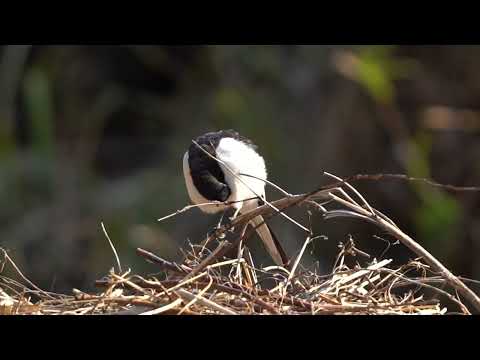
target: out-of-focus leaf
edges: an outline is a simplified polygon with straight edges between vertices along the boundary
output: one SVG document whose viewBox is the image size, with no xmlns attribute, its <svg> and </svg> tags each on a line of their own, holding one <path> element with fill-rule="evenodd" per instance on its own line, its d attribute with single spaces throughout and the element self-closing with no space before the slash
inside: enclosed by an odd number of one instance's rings
<svg viewBox="0 0 480 360">
<path fill-rule="evenodd" d="M 438 255 L 445 255 L 451 253 L 452 246 L 454 245 L 454 235 L 458 232 L 458 227 L 462 214 L 462 209 L 456 200 L 446 193 L 430 189 L 421 193 L 422 197 L 422 202 L 420 207 L 416 209 L 415 214 L 416 225 L 419 232 L 419 239 L 427 242 L 430 247 L 434 247 Z"/>
<path fill-rule="evenodd" d="M 419 132 L 415 137 L 411 139 L 407 146 L 407 157 L 406 162 L 407 172 L 409 176 L 413 177 L 426 178 L 430 178 L 430 169 L 429 156 L 431 149 L 432 143 L 432 139 L 430 135 L 424 132 Z"/>
<path fill-rule="evenodd" d="M 419 239 L 429 242 L 429 246 L 435 246 L 437 255 L 448 254 L 452 244 L 452 237 L 455 233 L 461 217 L 462 208 L 456 200 L 448 194 L 439 190 L 417 184 L 412 184 L 413 188 L 421 200 L 420 206 L 414 211 L 415 221 L 419 234 Z M 407 169 L 409 176 L 420 178 L 431 178 L 431 173 L 429 160 L 429 156 L 432 146 L 432 139 L 431 135 L 425 132 L 419 132 L 411 141 L 409 144 L 407 164 Z"/>
<path fill-rule="evenodd" d="M 381 61 L 383 59 L 378 59 L 371 57 L 363 56 L 359 65 L 358 72 L 359 80 L 367 89 L 376 100 L 383 103 L 388 103 L 392 102 L 394 95 L 394 89 L 391 76 L 385 66 Z"/>
<path fill-rule="evenodd" d="M 394 55 L 395 46 L 362 46 L 357 54 L 350 62 L 355 68 L 354 72 L 356 80 L 365 87 L 375 100 L 382 103 L 388 104 L 393 102 L 395 97 L 395 83 L 396 79 L 409 77 L 418 65 L 410 59 L 399 59 Z"/>
<path fill-rule="evenodd" d="M 423 193 L 423 199 L 422 206 L 417 209 L 415 218 L 419 232 L 419 238 L 424 241 L 428 241 L 430 246 L 434 246 L 437 254 L 448 254 L 453 244 L 453 237 L 457 229 L 461 216 L 462 210 L 457 201 L 447 194 L 439 191 L 429 189 Z"/>
</svg>

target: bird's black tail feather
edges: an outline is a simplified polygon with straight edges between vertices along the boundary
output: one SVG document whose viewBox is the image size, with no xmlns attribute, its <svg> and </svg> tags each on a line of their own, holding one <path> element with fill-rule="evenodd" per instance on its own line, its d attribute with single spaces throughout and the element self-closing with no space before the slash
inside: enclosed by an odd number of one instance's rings
<svg viewBox="0 0 480 360">
<path fill-rule="evenodd" d="M 282 246 L 277 237 L 271 228 L 268 224 L 266 224 L 272 236 L 272 238 L 282 259 L 282 260 L 284 267 L 288 268 L 288 267 L 290 260 L 286 254 Z"/>
<path fill-rule="evenodd" d="M 264 220 L 262 216 L 258 216 L 251 220 L 252 224 L 256 229 L 257 233 L 263 242 L 266 249 L 277 265 L 286 267 L 288 266 L 289 260 L 283 248 L 275 235 L 271 229 L 268 225 Z"/>
</svg>

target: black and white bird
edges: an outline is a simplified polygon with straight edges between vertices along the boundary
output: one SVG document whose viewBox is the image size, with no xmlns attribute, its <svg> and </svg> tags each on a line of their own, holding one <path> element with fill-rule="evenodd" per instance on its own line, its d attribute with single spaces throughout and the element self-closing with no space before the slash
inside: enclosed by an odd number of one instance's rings
<svg viewBox="0 0 480 360">
<path fill-rule="evenodd" d="M 232 205 L 211 205 L 199 207 L 204 212 L 210 214 L 221 212 L 232 208 L 236 210 L 235 215 L 247 212 L 263 204 L 265 199 L 265 181 L 267 177 L 265 162 L 262 156 L 258 154 L 256 145 L 250 140 L 242 136 L 234 130 L 222 130 L 217 132 L 206 133 L 195 140 L 198 146 L 193 142 L 183 157 L 183 168 L 187 191 L 192 202 L 197 205 L 215 201 L 232 203 Z M 288 260 L 280 244 L 268 225 L 264 221 L 262 217 L 258 216 L 251 221 L 251 225 L 255 227 L 268 252 L 277 265 L 285 266 Z"/>
</svg>

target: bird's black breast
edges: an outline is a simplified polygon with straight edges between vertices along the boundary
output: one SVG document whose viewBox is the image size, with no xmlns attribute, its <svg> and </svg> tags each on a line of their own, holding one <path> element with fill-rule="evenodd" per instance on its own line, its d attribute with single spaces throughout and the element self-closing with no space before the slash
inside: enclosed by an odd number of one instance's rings
<svg viewBox="0 0 480 360">
<path fill-rule="evenodd" d="M 242 136 L 233 130 L 220 130 L 222 131 L 207 133 L 197 138 L 195 142 L 203 148 L 201 149 L 194 143 L 191 144 L 188 151 L 189 155 L 189 164 L 192 180 L 199 193 L 208 200 L 215 201 L 226 201 L 231 194 L 231 190 L 225 180 L 225 176 L 219 164 L 213 157 L 217 157 L 216 150 L 220 142 L 224 138 L 233 138 L 244 143 L 253 148 L 257 148 L 250 140 Z M 211 156 L 208 155 L 204 152 L 207 151 Z"/>
<path fill-rule="evenodd" d="M 230 189 L 225 181 L 225 176 L 218 163 L 215 159 L 207 155 L 204 151 L 216 158 L 216 149 L 221 139 L 216 133 L 210 133 L 199 137 L 194 141 L 203 148 L 201 150 L 196 144 L 192 143 L 188 150 L 190 171 L 193 183 L 199 193 L 208 200 L 215 201 L 226 201 L 231 193 Z"/>
</svg>

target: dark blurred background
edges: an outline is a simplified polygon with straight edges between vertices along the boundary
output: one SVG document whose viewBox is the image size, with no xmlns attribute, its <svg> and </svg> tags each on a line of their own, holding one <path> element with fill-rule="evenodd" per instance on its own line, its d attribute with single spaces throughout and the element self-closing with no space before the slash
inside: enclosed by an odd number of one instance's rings
<svg viewBox="0 0 480 360">
<path fill-rule="evenodd" d="M 87 290 L 116 263 L 100 225 L 103 220 L 119 253 L 123 267 L 131 267 L 137 272 L 153 272 L 157 269 L 135 256 L 135 247 L 143 247 L 171 260 L 180 258 L 179 246 L 199 242 L 219 217 L 201 215 L 198 209 L 159 224 L 156 220 L 188 204 L 182 172 L 181 159 L 192 138 L 211 130 L 234 128 L 257 143 L 267 162 L 270 179 L 295 194 L 332 182 L 321 175 L 324 170 L 345 177 L 360 173 L 401 173 L 461 186 L 480 186 L 480 46 L 336 46 L 332 45 L 238 46 L 13 46 L 0 46 L 0 244 L 34 283 L 50 291 L 69 292 L 75 287 Z M 371 203 L 389 216 L 457 274 L 480 279 L 480 204 L 478 193 L 451 193 L 416 183 L 384 181 L 357 183 Z M 359 248 L 379 257 L 393 239 L 367 223 L 345 220 L 326 222 L 317 215 L 312 218 L 315 232 L 327 236 L 311 246 L 306 262 L 319 260 L 322 271 L 328 272 L 334 262 L 338 244 L 353 236 Z M 305 236 L 291 224 L 278 217 L 271 224 L 291 255 L 302 247 Z M 382 255 L 402 262 L 415 256 L 401 245 L 395 245 Z M 258 263 L 270 263 L 258 241 L 251 243 Z M 292 216 L 307 225 L 306 213 L 292 211 Z M 280 196 L 269 189 L 270 200 Z"/>
</svg>

